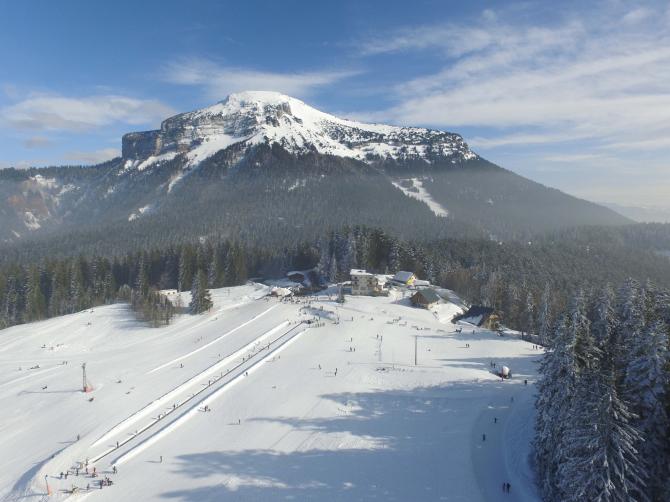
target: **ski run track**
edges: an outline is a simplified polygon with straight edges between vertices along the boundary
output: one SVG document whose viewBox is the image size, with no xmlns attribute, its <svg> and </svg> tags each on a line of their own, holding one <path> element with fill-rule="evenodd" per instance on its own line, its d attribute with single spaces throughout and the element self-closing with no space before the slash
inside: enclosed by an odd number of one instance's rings
<svg viewBox="0 0 670 502">
<path fill-rule="evenodd" d="M 464 323 L 456 326 L 449 321 L 461 308 L 455 303 L 443 303 L 431 311 L 410 307 L 407 291 L 393 290 L 389 297 L 349 297 L 337 305 L 333 288 L 318 295 L 281 301 L 267 296 L 270 288 L 251 282 L 244 286 L 213 290 L 214 308 L 201 316 L 180 315 L 166 328 L 151 328 L 136 320 L 125 305 L 112 305 L 0 331 L 0 501 L 49 500 L 152 501 L 360 500 L 539 501 L 530 464 L 535 377 L 542 352 L 510 332 L 504 336 Z M 514 378 L 503 381 L 493 373 L 492 364 L 510 366 Z M 83 393 L 81 364 L 85 361 L 92 392 Z M 511 494 L 502 493 L 503 482 L 511 482 Z M 100 487 L 100 479 L 111 478 L 113 485 Z M 189 303 L 188 293 L 181 293 L 183 305 Z"/>
</svg>

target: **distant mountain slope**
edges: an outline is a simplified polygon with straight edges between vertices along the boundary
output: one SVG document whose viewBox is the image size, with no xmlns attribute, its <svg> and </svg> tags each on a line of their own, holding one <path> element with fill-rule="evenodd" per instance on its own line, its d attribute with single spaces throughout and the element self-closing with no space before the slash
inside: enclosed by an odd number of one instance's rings
<svg viewBox="0 0 670 502">
<path fill-rule="evenodd" d="M 147 235 L 174 232 L 183 236 L 222 233 L 252 240 L 265 239 L 280 243 L 290 238 L 311 238 L 343 225 L 363 224 L 385 228 L 407 238 L 479 235 L 503 240 L 529 237 L 535 233 L 579 225 L 619 225 L 630 221 L 613 211 L 550 189 L 489 163 L 471 151 L 460 135 L 430 129 L 369 124 L 341 119 L 319 111 L 298 100 L 277 93 L 250 92 L 233 95 L 211 107 L 166 119 L 159 130 L 126 134 L 123 139 L 123 157 L 88 169 L 75 167 L 0 171 L 0 241 L 14 242 L 28 235 L 96 229 L 111 225 L 128 234 L 146 226 Z"/>
<path fill-rule="evenodd" d="M 613 203 L 602 203 L 600 204 L 611 209 L 637 222 L 646 222 L 650 223 L 654 222 L 661 223 L 670 223 L 670 206 L 624 206 Z"/>
</svg>

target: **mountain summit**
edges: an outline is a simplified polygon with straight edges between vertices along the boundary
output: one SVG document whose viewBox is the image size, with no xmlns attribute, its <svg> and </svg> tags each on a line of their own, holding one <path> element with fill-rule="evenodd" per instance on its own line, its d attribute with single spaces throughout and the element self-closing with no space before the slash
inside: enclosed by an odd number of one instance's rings
<svg viewBox="0 0 670 502">
<path fill-rule="evenodd" d="M 277 92 L 249 91 L 229 95 L 226 99 L 210 107 L 174 116 L 164 121 L 159 130 L 130 133 L 123 137 L 123 158 L 128 161 L 127 168 L 135 167 L 141 170 L 153 163 L 172 159 L 179 154 L 185 154 L 189 164 L 193 165 L 234 144 L 242 143 L 247 146 L 262 144 L 278 144 L 292 154 L 312 152 L 350 158 L 368 162 L 383 159 L 420 159 L 430 162 L 438 158 L 448 159 L 454 163 L 477 158 L 460 135 L 431 129 L 365 123 L 343 119 L 320 111 L 295 98 Z"/>
</svg>

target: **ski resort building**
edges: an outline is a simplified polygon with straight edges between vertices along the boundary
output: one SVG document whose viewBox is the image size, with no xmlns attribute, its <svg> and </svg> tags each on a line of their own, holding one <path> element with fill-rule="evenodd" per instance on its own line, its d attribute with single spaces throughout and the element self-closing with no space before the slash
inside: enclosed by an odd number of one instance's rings
<svg viewBox="0 0 670 502">
<path fill-rule="evenodd" d="M 357 269 L 353 269 L 350 271 L 351 281 L 351 295 L 377 295 L 382 293 L 382 287 L 378 279 L 375 275 L 363 270 Z"/>
<path fill-rule="evenodd" d="M 439 302 L 441 298 L 433 289 L 428 288 L 417 291 L 410 299 L 412 305 L 418 307 L 429 308 Z"/>
<path fill-rule="evenodd" d="M 460 321 L 464 321 L 474 325 L 488 329 L 497 330 L 500 325 L 500 319 L 495 313 L 493 308 L 481 306 L 471 306 L 466 312 L 454 318 L 452 322 Z"/>
<path fill-rule="evenodd" d="M 415 274 L 411 272 L 407 271 L 398 271 L 392 279 L 392 282 L 401 285 L 407 286 L 411 286 L 415 282 L 416 278 Z"/>
</svg>

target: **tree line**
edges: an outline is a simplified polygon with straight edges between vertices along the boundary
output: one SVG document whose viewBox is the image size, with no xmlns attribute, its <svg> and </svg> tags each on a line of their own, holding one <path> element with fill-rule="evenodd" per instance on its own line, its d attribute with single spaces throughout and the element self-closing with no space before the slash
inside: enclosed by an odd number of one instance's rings
<svg viewBox="0 0 670 502">
<path fill-rule="evenodd" d="M 176 242 L 116 256 L 85 255 L 47 259 L 36 263 L 0 263 L 0 328 L 70 313 L 93 306 L 125 300 L 153 324 L 160 324 L 170 317 L 157 299 L 156 290 L 166 289 L 191 290 L 195 277 L 202 272 L 206 279 L 199 282 L 209 288 L 243 284 L 249 278 L 282 277 L 288 270 L 316 268 L 323 279 L 333 282 L 348 280 L 350 268 L 363 268 L 380 273 L 410 270 L 434 284 L 453 290 L 470 303 L 491 306 L 501 314 L 506 325 L 527 332 L 539 333 L 546 337 L 548 327 L 555 322 L 556 314 L 567 307 L 571 292 L 579 287 L 599 287 L 607 282 L 618 283 L 631 276 L 641 282 L 653 276 L 660 285 L 670 286 L 670 270 L 667 257 L 612 244 L 609 240 L 591 239 L 587 245 L 581 240 L 560 239 L 525 243 L 513 242 L 503 243 L 482 239 L 441 239 L 433 241 L 404 240 L 377 228 L 356 226 L 328 232 L 316 241 L 298 241 L 286 246 L 274 246 L 266 244 L 247 245 L 223 238 L 198 239 L 194 242 Z"/>
</svg>

